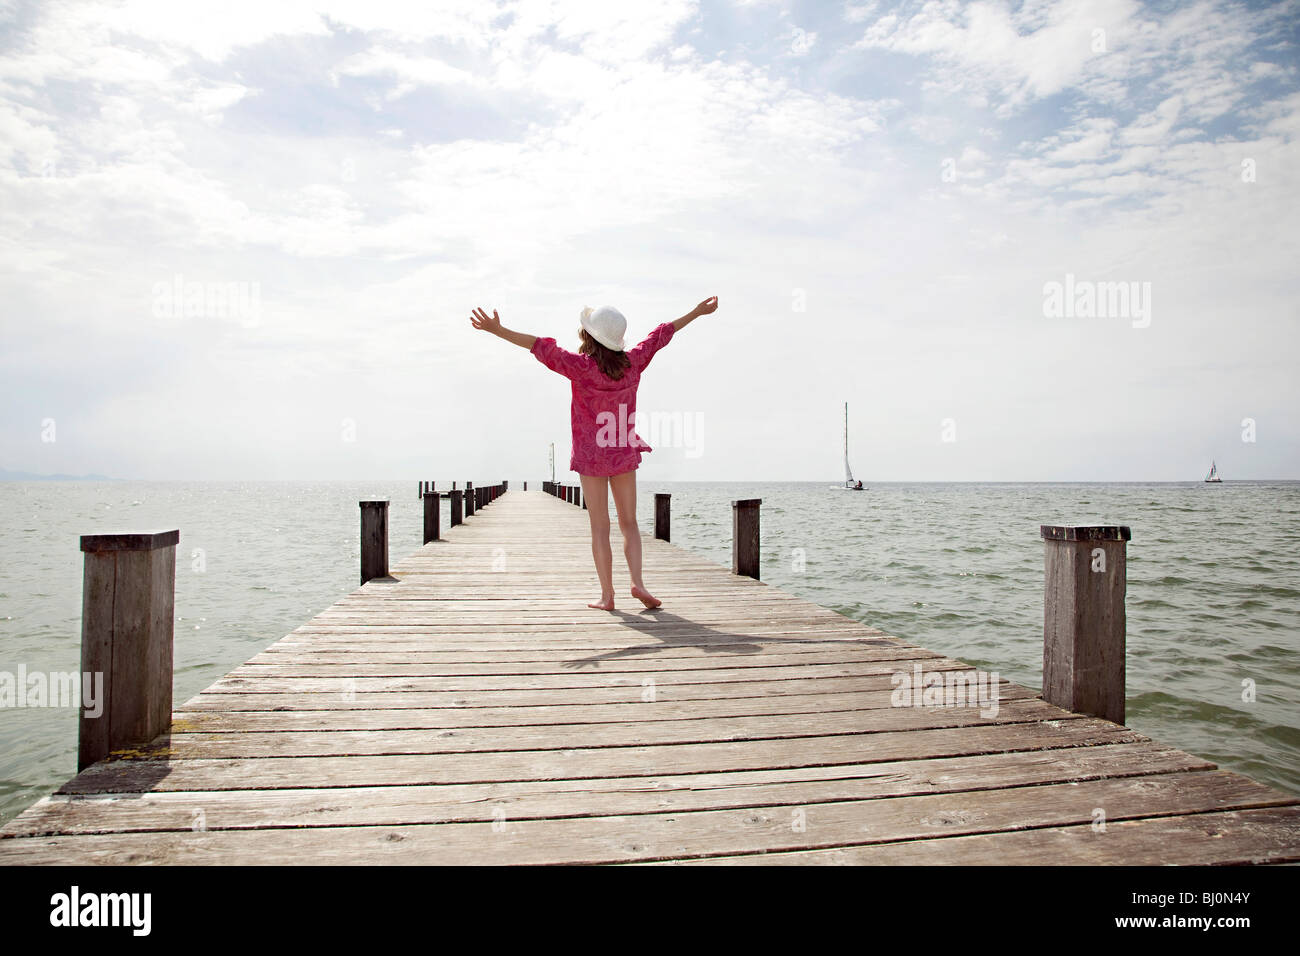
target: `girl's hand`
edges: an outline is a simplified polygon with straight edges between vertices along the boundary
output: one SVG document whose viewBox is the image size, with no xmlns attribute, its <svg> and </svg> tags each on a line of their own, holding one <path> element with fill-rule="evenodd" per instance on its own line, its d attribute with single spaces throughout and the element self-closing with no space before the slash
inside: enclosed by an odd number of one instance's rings
<svg viewBox="0 0 1300 956">
<path fill-rule="evenodd" d="M 705 315 L 713 313 L 718 308 L 718 300 L 715 295 L 699 303 L 696 307 L 695 311 L 697 315 Z"/>
<path fill-rule="evenodd" d="M 496 335 L 500 335 L 501 329 L 501 321 L 496 311 L 494 311 L 491 317 L 487 316 L 486 312 L 480 308 L 473 309 L 471 320 L 471 324 L 476 329 L 486 331 Z"/>
</svg>

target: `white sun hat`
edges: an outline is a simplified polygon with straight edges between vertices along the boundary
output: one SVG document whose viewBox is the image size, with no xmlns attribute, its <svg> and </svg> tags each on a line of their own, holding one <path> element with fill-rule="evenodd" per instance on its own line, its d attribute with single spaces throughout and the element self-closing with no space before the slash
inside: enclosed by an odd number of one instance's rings
<svg viewBox="0 0 1300 956">
<path fill-rule="evenodd" d="M 621 312 L 609 305 L 594 309 L 585 306 L 580 315 L 581 326 L 599 343 L 615 351 L 624 351 L 624 339 L 627 323 Z"/>
</svg>

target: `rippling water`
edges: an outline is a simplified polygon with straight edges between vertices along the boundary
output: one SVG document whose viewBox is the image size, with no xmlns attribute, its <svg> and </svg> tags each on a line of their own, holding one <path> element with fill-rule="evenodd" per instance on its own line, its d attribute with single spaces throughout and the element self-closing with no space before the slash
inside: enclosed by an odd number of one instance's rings
<svg viewBox="0 0 1300 956">
<path fill-rule="evenodd" d="M 732 499 L 762 497 L 763 580 L 904 638 L 1035 688 L 1041 677 L 1043 560 L 1039 524 L 1128 524 L 1134 531 L 1128 550 L 1128 723 L 1137 730 L 1289 791 L 1300 792 L 1300 483 L 1148 484 L 882 484 L 854 494 L 811 483 L 645 483 L 641 486 L 641 527 L 652 526 L 653 491 L 671 491 L 673 542 L 729 565 Z M 0 482 L 0 671 L 77 671 L 80 665 L 81 533 L 178 527 L 175 700 L 181 703 L 357 586 L 359 498 L 390 496 L 390 551 L 395 561 L 420 545 L 420 508 L 414 480 L 363 483 Z M 11 817 L 75 773 L 77 720 L 72 709 L 0 709 L 0 821 Z M 1242 700 L 1246 680 L 1257 688 L 1254 703 Z"/>
</svg>

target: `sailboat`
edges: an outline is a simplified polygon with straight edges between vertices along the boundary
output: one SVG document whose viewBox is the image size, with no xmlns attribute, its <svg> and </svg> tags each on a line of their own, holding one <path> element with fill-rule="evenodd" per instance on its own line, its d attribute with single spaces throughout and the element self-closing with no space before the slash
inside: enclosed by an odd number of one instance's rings
<svg viewBox="0 0 1300 956">
<path fill-rule="evenodd" d="M 832 486 L 840 490 L 862 491 L 866 489 L 859 482 L 855 482 L 849 461 L 848 452 L 848 403 L 845 401 L 844 412 L 844 455 L 845 481 L 843 486 Z"/>
<path fill-rule="evenodd" d="M 1211 467 L 1207 475 L 1204 480 L 1207 483 L 1221 483 L 1222 479 L 1218 476 L 1216 463 L 1213 460 Z"/>
</svg>

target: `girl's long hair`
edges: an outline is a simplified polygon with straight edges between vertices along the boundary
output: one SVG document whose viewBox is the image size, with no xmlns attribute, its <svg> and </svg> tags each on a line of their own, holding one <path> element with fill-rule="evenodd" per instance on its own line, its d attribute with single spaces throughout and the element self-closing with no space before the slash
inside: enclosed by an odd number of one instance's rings
<svg viewBox="0 0 1300 956">
<path fill-rule="evenodd" d="M 614 380 L 621 379 L 624 373 L 630 366 L 630 360 L 625 351 L 615 351 L 605 346 L 596 340 L 584 329 L 580 329 L 580 353 L 591 356 L 599 369 L 607 377 Z"/>
</svg>

